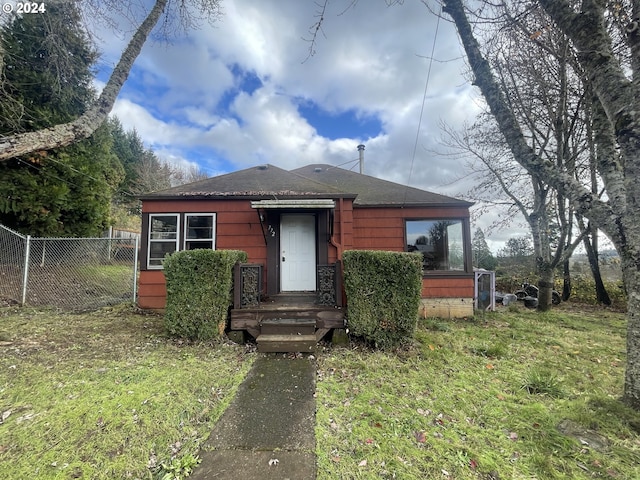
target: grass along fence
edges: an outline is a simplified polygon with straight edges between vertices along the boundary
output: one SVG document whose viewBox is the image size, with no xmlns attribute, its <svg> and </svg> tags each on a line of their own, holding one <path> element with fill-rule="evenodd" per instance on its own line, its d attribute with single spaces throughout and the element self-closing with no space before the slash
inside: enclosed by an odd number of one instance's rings
<svg viewBox="0 0 640 480">
<path fill-rule="evenodd" d="M 134 238 L 36 238 L 22 235 L 0 224 L 0 303 L 39 306 L 50 306 L 73 310 L 92 309 L 129 300 L 135 301 L 136 287 L 138 240 Z"/>
</svg>

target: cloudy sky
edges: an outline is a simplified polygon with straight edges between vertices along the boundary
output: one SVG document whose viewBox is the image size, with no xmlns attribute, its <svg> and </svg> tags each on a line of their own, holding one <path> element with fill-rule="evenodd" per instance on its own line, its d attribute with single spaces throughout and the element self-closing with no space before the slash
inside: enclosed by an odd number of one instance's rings
<svg viewBox="0 0 640 480">
<path fill-rule="evenodd" d="M 468 189 L 464 179 L 463 162 L 434 152 L 442 150 L 440 122 L 456 125 L 472 120 L 482 106 L 477 90 L 469 84 L 462 50 L 453 25 L 445 17 L 439 21 L 420 0 L 406 0 L 390 7 L 385 0 L 330 0 L 315 46 L 315 54 L 309 57 L 311 28 L 318 19 L 319 0 L 223 0 L 223 15 L 214 26 L 207 25 L 171 39 L 171 43 L 148 41 L 112 111 L 127 128 L 135 128 L 145 143 L 164 159 L 179 163 L 192 162 L 211 176 L 267 162 L 289 170 L 310 163 L 327 163 L 357 169 L 357 144 L 365 144 L 365 174 L 457 197 Z M 114 36 L 113 31 L 99 31 L 99 48 L 103 51 L 97 85 L 106 80 L 132 30 L 125 20 L 119 19 L 122 31 Z M 491 235 L 498 247 L 511 232 L 497 233 Z M 480 217 L 473 226 L 486 228 L 491 218 Z"/>
</svg>

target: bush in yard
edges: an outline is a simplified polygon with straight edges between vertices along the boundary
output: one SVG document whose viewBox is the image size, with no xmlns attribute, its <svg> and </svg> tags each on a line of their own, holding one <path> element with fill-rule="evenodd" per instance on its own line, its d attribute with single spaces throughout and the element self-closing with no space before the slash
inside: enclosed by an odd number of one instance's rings
<svg viewBox="0 0 640 480">
<path fill-rule="evenodd" d="M 591 276 L 575 275 L 572 278 L 572 287 L 571 296 L 569 300 L 576 303 L 592 304 L 596 304 L 595 283 Z M 621 308 L 626 308 L 627 301 L 623 283 L 621 280 L 616 282 L 604 280 L 605 287 L 614 307 Z"/>
<path fill-rule="evenodd" d="M 418 253 L 408 253 L 379 251 L 354 250 L 343 253 L 345 291 L 347 298 L 347 315 L 350 332 L 354 335 L 361 337 L 382 349 L 391 348 L 407 342 L 412 338 L 416 327 L 422 287 L 422 255 Z"/>
<path fill-rule="evenodd" d="M 193 340 L 209 340 L 221 337 L 226 325 L 228 309 L 232 302 L 231 293 L 233 285 L 233 267 L 236 262 L 246 262 L 247 258 L 246 252 L 234 250 L 211 250 L 201 249 L 181 251 L 169 255 L 163 263 L 167 292 L 165 314 L 165 324 L 168 332 L 172 335 Z"/>
</svg>

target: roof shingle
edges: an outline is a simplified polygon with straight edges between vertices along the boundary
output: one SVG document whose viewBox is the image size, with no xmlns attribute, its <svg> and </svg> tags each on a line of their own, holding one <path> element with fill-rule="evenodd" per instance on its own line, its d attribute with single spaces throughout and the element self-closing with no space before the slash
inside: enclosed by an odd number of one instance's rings
<svg viewBox="0 0 640 480">
<path fill-rule="evenodd" d="M 256 199 L 265 198 L 354 198 L 354 206 L 441 206 L 470 207 L 472 203 L 347 170 L 327 164 L 312 164 L 294 170 L 288 171 L 272 165 L 262 165 L 214 177 L 142 196 L 141 200 L 153 200 L 183 198 L 227 198 L 231 197 Z"/>
</svg>

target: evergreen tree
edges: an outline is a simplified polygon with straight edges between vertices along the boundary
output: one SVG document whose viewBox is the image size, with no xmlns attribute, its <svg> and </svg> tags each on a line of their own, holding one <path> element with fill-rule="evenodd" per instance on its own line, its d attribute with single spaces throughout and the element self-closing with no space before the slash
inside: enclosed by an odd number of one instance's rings
<svg viewBox="0 0 640 480">
<path fill-rule="evenodd" d="M 4 135 L 18 132 L 33 131 L 73 119 L 82 113 L 95 96 L 91 83 L 93 76 L 91 68 L 99 54 L 91 47 L 89 38 L 81 27 L 80 13 L 73 1 L 48 5 L 46 14 L 15 16 L 0 29 L 3 54 L 2 89 L 0 93 L 0 133 Z"/>
<path fill-rule="evenodd" d="M 119 209 L 124 208 L 129 215 L 139 215 L 141 211 L 141 204 L 137 197 L 142 194 L 164 189 L 171 187 L 174 170 L 166 163 L 158 159 L 153 150 L 146 148 L 141 138 L 135 129 L 126 131 L 117 117 L 113 117 L 107 121 L 113 140 L 113 152 L 118 158 L 124 169 L 124 177 L 114 198 L 114 202 Z"/>
<path fill-rule="evenodd" d="M 80 25 L 80 14 L 74 2 L 48 4 L 46 15 L 15 16 L 0 29 L 0 38 L 5 55 L 2 74 L 4 78 L 3 89 L 0 95 L 0 132 L 33 131 L 77 117 L 96 96 L 91 87 L 92 65 L 98 56 Z M 0 164 L 0 222 L 19 231 L 38 236 L 92 236 L 98 234 L 109 225 L 111 196 L 123 176 L 122 167 L 111 151 L 112 140 L 107 127 L 101 127 L 90 138 L 72 146 L 16 158 Z"/>
<path fill-rule="evenodd" d="M 487 243 L 483 232 L 481 228 L 476 229 L 472 242 L 472 249 L 474 261 L 474 265 L 480 268 L 488 270 L 495 270 L 497 265 L 497 261 L 490 249 Z"/>
</svg>

